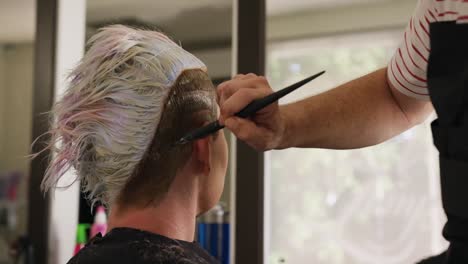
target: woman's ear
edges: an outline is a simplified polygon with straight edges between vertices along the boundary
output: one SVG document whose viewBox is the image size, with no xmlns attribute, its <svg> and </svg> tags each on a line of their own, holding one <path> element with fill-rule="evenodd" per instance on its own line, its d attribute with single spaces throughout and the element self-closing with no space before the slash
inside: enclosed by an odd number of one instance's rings
<svg viewBox="0 0 468 264">
<path fill-rule="evenodd" d="M 196 163 L 196 167 L 198 172 L 205 174 L 203 175 L 207 175 L 209 174 L 211 170 L 210 157 L 211 154 L 210 149 L 210 138 L 208 137 L 204 137 L 206 138 L 199 139 L 193 142 L 193 150 L 192 155 L 193 159 Z"/>
</svg>

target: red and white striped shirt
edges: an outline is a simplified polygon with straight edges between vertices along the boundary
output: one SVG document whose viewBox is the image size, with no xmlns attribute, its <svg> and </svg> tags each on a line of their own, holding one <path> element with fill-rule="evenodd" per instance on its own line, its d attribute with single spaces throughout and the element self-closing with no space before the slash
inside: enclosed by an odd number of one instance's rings
<svg viewBox="0 0 468 264">
<path fill-rule="evenodd" d="M 468 0 L 419 0 L 418 5 L 409 23 L 404 35 L 404 40 L 396 52 L 388 66 L 388 78 L 392 85 L 402 93 L 415 98 L 429 100 L 427 85 L 427 68 L 430 51 L 429 24 L 433 22 L 450 21 L 455 21 L 458 23 L 468 23 Z"/>
</svg>

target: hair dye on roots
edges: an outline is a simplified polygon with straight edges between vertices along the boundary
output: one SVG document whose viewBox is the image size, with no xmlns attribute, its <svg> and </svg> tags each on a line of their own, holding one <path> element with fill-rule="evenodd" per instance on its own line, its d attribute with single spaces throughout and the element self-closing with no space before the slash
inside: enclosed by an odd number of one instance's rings
<svg viewBox="0 0 468 264">
<path fill-rule="evenodd" d="M 102 28 L 88 43 L 89 48 L 82 60 L 72 72 L 70 76 L 70 85 L 52 111 L 51 139 L 46 148 L 52 151 L 51 160 L 41 187 L 46 191 L 57 186 L 58 181 L 69 168 L 75 169 L 83 191 L 89 194 L 88 199 L 109 206 L 121 197 L 124 202 L 152 201 L 168 189 L 177 169 L 185 163 L 191 151 L 191 146 L 170 147 L 176 140 L 191 129 L 216 119 L 216 96 L 214 87 L 206 72 L 206 67 L 200 60 L 180 47 L 162 33 L 153 31 L 134 29 L 120 25 Z"/>
</svg>

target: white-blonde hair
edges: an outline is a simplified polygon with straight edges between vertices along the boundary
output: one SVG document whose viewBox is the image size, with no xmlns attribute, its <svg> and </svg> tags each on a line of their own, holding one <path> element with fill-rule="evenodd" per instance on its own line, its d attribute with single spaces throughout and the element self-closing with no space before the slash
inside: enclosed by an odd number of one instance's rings
<svg viewBox="0 0 468 264">
<path fill-rule="evenodd" d="M 88 50 L 82 60 L 72 72 L 70 76 L 70 86 L 52 110 L 53 122 L 49 147 L 52 151 L 52 158 L 41 186 L 45 191 L 57 186 L 57 182 L 70 167 L 75 168 L 83 190 L 89 194 L 89 198 L 94 202 L 98 201 L 106 205 L 114 201 L 132 174 L 153 140 L 170 88 L 183 71 L 189 69 L 206 69 L 205 65 L 198 59 L 175 43 L 163 34 L 155 31 L 135 29 L 120 25 L 113 25 L 101 29 L 88 42 Z"/>
</svg>

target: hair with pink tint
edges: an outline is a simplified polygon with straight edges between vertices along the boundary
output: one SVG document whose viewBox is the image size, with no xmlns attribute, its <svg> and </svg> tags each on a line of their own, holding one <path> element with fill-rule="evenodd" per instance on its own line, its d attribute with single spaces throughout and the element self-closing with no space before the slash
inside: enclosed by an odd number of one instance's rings
<svg viewBox="0 0 468 264">
<path fill-rule="evenodd" d="M 51 139 L 48 148 L 52 150 L 51 160 L 41 187 L 46 191 L 57 186 L 58 181 L 69 168 L 74 168 L 81 183 L 83 191 L 89 193 L 89 198 L 93 203 L 98 201 L 107 206 L 115 201 L 150 146 L 161 118 L 162 112 L 171 87 L 184 70 L 199 69 L 206 71 L 205 65 L 198 59 L 180 47 L 162 33 L 146 30 L 135 29 L 120 25 L 114 25 L 102 29 L 89 40 L 87 53 L 70 75 L 70 85 L 53 109 L 52 114 L 54 120 L 50 131 Z"/>
</svg>

